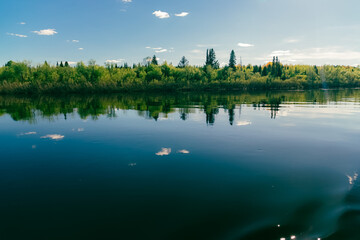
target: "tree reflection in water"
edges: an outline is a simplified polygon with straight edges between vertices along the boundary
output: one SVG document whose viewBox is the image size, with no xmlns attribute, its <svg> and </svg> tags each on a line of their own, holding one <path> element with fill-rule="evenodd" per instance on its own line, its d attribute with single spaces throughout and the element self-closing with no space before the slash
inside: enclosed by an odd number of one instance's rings
<svg viewBox="0 0 360 240">
<path fill-rule="evenodd" d="M 95 120 L 102 116 L 113 118 L 117 117 L 117 110 L 134 110 L 138 111 L 138 115 L 147 118 L 157 120 L 161 117 L 167 118 L 168 114 L 178 112 L 182 120 L 186 121 L 191 113 L 196 109 L 200 109 L 206 116 L 206 124 L 211 125 L 215 124 L 216 117 L 222 109 L 227 112 L 230 126 L 234 124 L 235 116 L 235 110 L 239 109 L 240 115 L 242 105 L 253 106 L 255 110 L 260 109 L 264 109 L 270 112 L 270 117 L 276 119 L 277 114 L 281 108 L 281 104 L 288 103 L 294 103 L 323 104 L 332 101 L 337 101 L 345 98 L 359 99 L 360 95 L 360 91 L 348 89 L 348 90 L 326 92 L 319 90 L 294 92 L 290 91 L 284 92 L 264 92 L 229 94 L 200 93 L 146 94 L 126 94 L 92 95 L 52 96 L 45 95 L 41 96 L 0 96 L 0 115 L 9 114 L 13 120 L 33 122 L 38 118 L 53 119 L 61 115 L 66 119 L 70 116 L 76 114 L 82 119 L 90 118 Z"/>
</svg>

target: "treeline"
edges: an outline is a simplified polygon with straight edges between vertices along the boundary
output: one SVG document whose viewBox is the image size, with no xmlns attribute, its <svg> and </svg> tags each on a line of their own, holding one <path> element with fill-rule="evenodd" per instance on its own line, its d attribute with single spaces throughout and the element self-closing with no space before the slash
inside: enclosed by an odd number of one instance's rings
<svg viewBox="0 0 360 240">
<path fill-rule="evenodd" d="M 90 61 L 86 66 L 82 61 L 72 67 L 67 63 L 57 63 L 54 67 L 46 63 L 32 67 L 28 62 L 16 62 L 10 61 L 0 68 L 0 93 L 33 93 L 46 92 L 50 93 L 73 92 L 120 92 L 125 91 L 172 90 L 176 91 L 181 90 L 197 91 L 210 90 L 268 90 L 336 88 L 347 88 L 360 87 L 360 68 L 347 66 L 334 66 L 330 65 L 320 66 L 298 65 L 285 65 L 280 62 L 278 57 L 274 57 L 272 62 L 262 65 L 249 65 L 245 66 L 237 64 L 234 51 L 231 52 L 228 66 L 220 68 L 214 49 L 208 49 L 206 55 L 206 60 L 204 66 L 190 66 L 188 61 L 184 56 L 176 67 L 166 62 L 159 66 L 156 56 L 145 59 L 143 63 L 130 66 L 126 64 L 120 65 L 107 63 L 103 66 L 96 65 L 95 61 Z"/>
</svg>

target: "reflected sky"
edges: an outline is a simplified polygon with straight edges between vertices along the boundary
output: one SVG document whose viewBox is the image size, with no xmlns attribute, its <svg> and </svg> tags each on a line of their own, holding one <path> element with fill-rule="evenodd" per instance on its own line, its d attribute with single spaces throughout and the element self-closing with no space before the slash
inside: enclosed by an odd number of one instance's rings
<svg viewBox="0 0 360 240">
<path fill-rule="evenodd" d="M 43 96 L 34 98 L 0 97 L 0 153 L 0 188 L 3 194 L 0 200 L 0 232 L 5 239 L 24 239 L 37 236 L 41 239 L 102 239 L 104 231 L 112 239 L 291 239 L 292 235 L 299 239 L 346 239 L 348 233 L 360 238 L 357 227 L 350 229 L 346 227 L 358 224 L 360 197 L 358 185 L 360 128 L 359 89 L 325 93 L 320 91 L 262 93 L 221 95 L 207 94 L 149 95 L 70 96 L 61 98 Z"/>
</svg>

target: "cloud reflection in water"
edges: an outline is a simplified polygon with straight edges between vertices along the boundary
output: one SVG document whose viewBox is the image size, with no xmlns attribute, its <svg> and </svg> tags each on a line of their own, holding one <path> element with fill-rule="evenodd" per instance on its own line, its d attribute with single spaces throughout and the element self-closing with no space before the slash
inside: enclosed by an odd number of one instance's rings
<svg viewBox="0 0 360 240">
<path fill-rule="evenodd" d="M 50 135 L 43 136 L 40 138 L 45 139 L 60 140 L 61 140 L 65 137 L 64 135 L 54 134 L 48 134 Z"/>
<path fill-rule="evenodd" d="M 162 148 L 161 151 L 157 152 L 156 155 L 159 156 L 165 156 L 170 155 L 171 151 L 171 148 Z"/>
</svg>

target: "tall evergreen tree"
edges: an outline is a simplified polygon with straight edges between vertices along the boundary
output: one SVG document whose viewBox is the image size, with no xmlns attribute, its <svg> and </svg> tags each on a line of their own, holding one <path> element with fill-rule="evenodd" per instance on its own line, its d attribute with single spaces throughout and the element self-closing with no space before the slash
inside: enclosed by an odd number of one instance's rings
<svg viewBox="0 0 360 240">
<path fill-rule="evenodd" d="M 276 75 L 276 59 L 274 55 L 273 58 L 273 59 L 271 67 L 271 75 L 275 77 Z"/>
<path fill-rule="evenodd" d="M 236 68 L 236 58 L 234 50 L 232 50 L 230 55 L 229 66 L 231 68 L 235 70 Z"/>
<path fill-rule="evenodd" d="M 66 60 L 65 65 L 65 67 L 69 67 L 69 64 Z"/>
<path fill-rule="evenodd" d="M 261 73 L 262 76 L 267 76 L 268 74 L 268 70 L 266 66 L 264 66 Z"/>
<path fill-rule="evenodd" d="M 183 56 L 180 61 L 178 65 L 179 68 L 183 68 L 187 66 L 188 66 L 189 62 L 185 57 L 186 56 Z"/>
<path fill-rule="evenodd" d="M 63 62 L 61 60 L 60 67 L 64 67 Z"/>
<path fill-rule="evenodd" d="M 151 64 L 156 65 L 158 65 L 157 57 L 154 55 L 152 59 Z"/>
<path fill-rule="evenodd" d="M 219 63 L 216 59 L 216 55 L 214 49 L 208 49 L 207 52 L 206 61 L 206 65 L 210 65 L 212 68 L 217 69 L 219 68 Z"/>
</svg>

